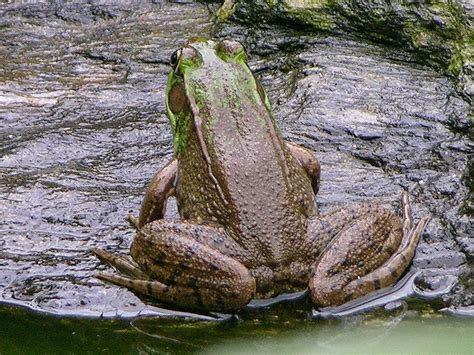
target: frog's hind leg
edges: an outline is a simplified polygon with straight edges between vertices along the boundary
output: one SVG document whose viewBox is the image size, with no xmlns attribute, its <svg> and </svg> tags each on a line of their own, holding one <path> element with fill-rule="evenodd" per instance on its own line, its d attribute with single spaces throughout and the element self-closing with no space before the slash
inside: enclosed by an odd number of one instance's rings
<svg viewBox="0 0 474 355">
<path fill-rule="evenodd" d="M 126 275 L 135 278 L 141 279 L 145 279 L 148 277 L 141 270 L 136 262 L 129 256 L 121 255 L 119 256 L 98 248 L 92 248 L 91 250 L 101 261 L 109 264 L 116 269 Z M 106 273 L 98 273 L 96 276 L 101 279 L 105 279 Z M 113 274 L 108 276 L 114 276 Z"/>
<path fill-rule="evenodd" d="M 154 221 L 144 226 L 136 236 L 131 247 L 131 255 L 145 277 L 131 278 L 122 276 L 100 273 L 96 276 L 105 281 L 113 283 L 154 298 L 160 302 L 172 305 L 182 309 L 212 311 L 235 311 L 247 304 L 253 296 L 256 288 L 255 279 L 251 275 L 249 270 L 236 258 L 240 252 L 232 243 L 225 233 L 222 228 L 217 228 L 168 219 Z M 112 265 L 117 266 L 117 262 L 113 261 Z"/>
<path fill-rule="evenodd" d="M 413 258 L 417 244 L 424 229 L 429 220 L 426 216 L 414 227 L 412 215 L 407 193 L 405 192 L 402 197 L 403 221 L 391 212 L 379 206 L 374 206 L 370 212 L 362 216 L 346 226 L 331 242 L 314 265 L 309 285 L 313 301 L 320 306 L 339 305 L 352 299 L 360 297 L 378 289 L 386 287 L 394 283 L 407 267 Z"/>
</svg>

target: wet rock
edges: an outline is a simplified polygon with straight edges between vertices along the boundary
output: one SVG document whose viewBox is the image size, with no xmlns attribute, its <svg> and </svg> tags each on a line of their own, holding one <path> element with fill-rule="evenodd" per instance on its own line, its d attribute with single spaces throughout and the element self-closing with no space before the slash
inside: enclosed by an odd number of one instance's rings
<svg viewBox="0 0 474 355">
<path fill-rule="evenodd" d="M 466 237 L 465 238 L 461 238 L 457 239 L 457 240 L 463 251 L 464 252 L 472 257 L 473 255 L 474 257 L 474 238 L 470 238 Z"/>
<path fill-rule="evenodd" d="M 134 233 L 124 218 L 130 213 L 137 213 L 144 189 L 153 173 L 169 159 L 172 153 L 170 135 L 164 111 L 164 92 L 170 54 L 193 35 L 210 35 L 211 25 L 209 10 L 203 5 L 131 4 L 122 2 L 107 5 L 97 2 L 79 3 L 37 3 L 0 4 L 0 26 L 2 30 L 2 63 L 0 71 L 0 193 L 2 197 L 0 229 L 0 301 L 58 315 L 107 316 L 136 316 L 142 312 L 164 314 L 166 310 L 151 310 L 129 291 L 106 285 L 93 278 L 94 271 L 106 268 L 89 251 L 92 246 L 115 248 L 127 252 Z"/>
<path fill-rule="evenodd" d="M 474 306 L 468 306 L 466 307 L 452 307 L 446 308 L 439 310 L 443 313 L 451 315 L 458 317 L 474 317 Z"/>
<path fill-rule="evenodd" d="M 432 244 L 422 244 L 417 250 L 417 256 L 413 264 L 414 267 L 423 269 L 430 268 L 446 268 L 446 269 L 458 267 L 466 262 L 466 258 L 464 253 L 451 250 L 447 249 L 445 243 L 434 243 Z"/>
</svg>

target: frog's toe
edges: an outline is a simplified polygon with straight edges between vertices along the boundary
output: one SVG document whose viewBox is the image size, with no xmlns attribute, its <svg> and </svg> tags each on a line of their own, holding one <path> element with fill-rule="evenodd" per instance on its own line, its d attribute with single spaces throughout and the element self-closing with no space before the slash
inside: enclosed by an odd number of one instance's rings
<svg viewBox="0 0 474 355">
<path fill-rule="evenodd" d="M 147 278 L 146 276 L 136 263 L 135 263 L 131 257 L 123 255 L 115 255 L 111 253 L 101 249 L 97 248 L 91 248 L 91 251 L 102 261 L 110 265 L 119 271 L 131 277 L 136 278 Z"/>
<path fill-rule="evenodd" d="M 138 291 L 144 294 L 150 294 L 149 290 L 142 288 L 143 283 L 139 281 L 145 281 L 147 280 L 134 279 L 124 276 L 102 272 L 98 272 L 94 274 L 97 279 L 123 287 Z M 160 284 L 159 282 L 155 282 L 156 284 Z M 163 287 L 165 285 L 161 284 Z"/>
</svg>

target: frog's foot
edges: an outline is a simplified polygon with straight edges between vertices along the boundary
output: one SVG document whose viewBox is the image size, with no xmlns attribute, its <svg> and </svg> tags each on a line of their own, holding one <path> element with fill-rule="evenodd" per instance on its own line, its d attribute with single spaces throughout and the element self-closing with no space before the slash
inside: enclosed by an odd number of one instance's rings
<svg viewBox="0 0 474 355">
<path fill-rule="evenodd" d="M 175 187 L 178 163 L 176 159 L 172 159 L 165 167 L 155 174 L 146 192 L 138 219 L 132 223 L 136 226 L 137 230 L 146 224 L 154 220 L 161 219 L 164 217 L 168 198 L 175 195 Z"/>
<path fill-rule="evenodd" d="M 298 145 L 292 143 L 286 142 L 286 144 L 292 155 L 301 165 L 309 178 L 310 179 L 314 194 L 317 194 L 319 190 L 320 180 L 320 164 L 318 160 L 311 151 L 305 148 Z"/>
<path fill-rule="evenodd" d="M 218 245 L 226 244 L 226 237 L 220 229 L 176 221 L 160 220 L 149 223 L 142 228 L 132 243 L 131 254 L 141 271 L 147 277 L 132 278 L 101 273 L 96 276 L 101 279 L 130 289 L 154 298 L 158 301 L 188 310 L 221 311 L 225 312 L 238 310 L 248 303 L 255 293 L 255 280 L 245 266 L 235 259 L 228 256 L 211 246 L 213 241 Z"/>
<path fill-rule="evenodd" d="M 134 215 L 133 214 L 129 214 L 127 217 L 127 219 L 131 226 L 132 226 L 136 229 L 139 230 L 139 218 L 138 218 Z"/>
<path fill-rule="evenodd" d="M 124 256 L 115 255 L 104 250 L 97 248 L 92 248 L 91 250 L 101 261 L 109 264 L 122 273 L 131 277 L 136 278 L 141 278 L 146 279 L 147 277 L 140 269 L 137 263 L 129 256 L 122 255 Z M 103 275 L 108 275 L 103 273 L 98 273 L 96 276 L 100 279 L 104 279 Z"/>
<path fill-rule="evenodd" d="M 408 198 L 408 194 L 404 191 L 402 198 L 403 221 L 388 210 L 374 205 L 371 211 L 354 220 L 338 233 L 329 244 L 319 259 L 314 265 L 309 285 L 313 302 L 321 306 L 329 306 L 338 305 L 367 294 L 375 290 L 389 286 L 397 280 L 411 262 L 421 235 L 429 219 L 426 215 L 415 227 Z"/>
</svg>

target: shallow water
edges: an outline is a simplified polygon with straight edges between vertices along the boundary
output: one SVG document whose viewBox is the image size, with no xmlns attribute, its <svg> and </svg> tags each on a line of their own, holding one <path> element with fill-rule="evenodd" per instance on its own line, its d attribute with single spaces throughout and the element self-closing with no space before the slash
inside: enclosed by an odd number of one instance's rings
<svg viewBox="0 0 474 355">
<path fill-rule="evenodd" d="M 125 220 L 127 213 L 137 213 L 146 186 L 152 175 L 172 157 L 171 137 L 164 111 L 164 91 L 170 53 L 194 35 L 212 36 L 211 15 L 205 6 L 196 4 L 100 5 L 92 3 L 85 6 L 32 4 L 2 5 L 0 9 L 1 46 L 0 105 L 0 197 L 0 302 L 64 316 L 123 317 L 162 312 L 154 308 L 146 308 L 143 302 L 127 290 L 99 282 L 92 275 L 94 271 L 106 269 L 88 250 L 94 246 L 127 253 L 134 231 Z M 286 32 L 253 33 L 246 28 L 227 26 L 218 35 L 241 39 L 249 48 L 252 68 L 262 80 L 274 105 L 276 118 L 286 138 L 314 150 L 322 164 L 322 186 L 318 198 L 323 212 L 340 203 L 376 199 L 397 210 L 401 188 L 410 189 L 416 219 L 429 212 L 433 217 L 418 250 L 414 265 L 423 271 L 425 285 L 434 289 L 448 276 L 466 275 L 470 267 L 466 257 L 472 250 L 468 218 L 462 210 L 468 191 L 464 178 L 468 156 L 473 146 L 464 133 L 468 121 L 469 105 L 457 95 L 450 79 L 416 63 L 402 53 L 348 38 L 302 35 Z M 106 337 L 110 348 L 133 349 L 156 340 L 142 334 L 137 341 L 133 340 L 138 335 L 128 321 L 114 322 L 50 318 L 3 307 L 1 328 L 17 347 L 43 343 L 61 349 L 70 343 L 63 338 L 77 330 L 79 344 L 87 344 L 89 338 Z M 307 309 L 301 321 L 293 315 L 283 320 L 281 315 L 260 329 L 256 321 L 210 326 L 218 332 L 208 340 L 210 345 L 242 346 L 235 340 L 255 332 L 259 346 L 281 346 L 279 334 L 289 332 L 288 344 L 295 342 L 306 344 L 316 338 L 319 327 L 344 334 L 340 324 L 306 321 Z M 472 293 L 462 281 L 437 307 L 472 303 Z M 434 327 L 459 323 L 462 330 L 465 322 L 439 316 L 432 319 Z M 187 323 L 162 320 L 174 332 L 187 327 Z M 46 338 L 39 335 L 42 321 L 51 330 Z M 425 318 L 415 316 L 404 321 L 422 324 Z M 168 215 L 177 215 L 172 204 Z M 192 342 L 200 343 L 199 335 L 195 334 Z M 265 343 L 266 336 L 276 342 Z"/>
<path fill-rule="evenodd" d="M 472 354 L 474 350 L 474 322 L 470 319 L 433 315 L 430 310 L 404 311 L 376 314 L 369 318 L 352 317 L 342 320 L 308 321 L 302 312 L 290 315 L 283 308 L 270 313 L 245 315 L 240 319 L 217 323 L 168 320 L 160 319 L 122 320 L 93 320 L 73 318 L 59 318 L 29 313 L 22 310 L 0 307 L 0 353 L 96 353 L 100 352 L 137 354 L 148 353 L 186 353 L 223 354 L 273 353 L 278 354 L 303 353 L 345 354 L 349 353 L 372 354 L 453 354 Z"/>
</svg>

